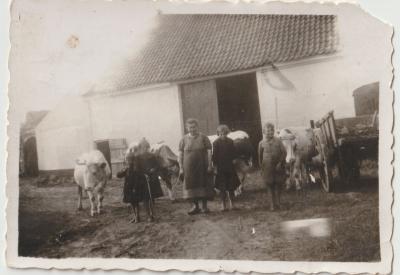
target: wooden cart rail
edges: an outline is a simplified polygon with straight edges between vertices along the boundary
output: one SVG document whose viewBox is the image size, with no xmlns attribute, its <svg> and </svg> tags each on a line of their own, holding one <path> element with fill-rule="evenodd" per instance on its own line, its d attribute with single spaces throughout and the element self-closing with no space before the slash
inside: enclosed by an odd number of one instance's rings
<svg viewBox="0 0 400 275">
<path fill-rule="evenodd" d="M 323 189 L 328 192 L 333 192 L 338 183 L 348 184 L 358 180 L 360 174 L 359 169 L 359 163 L 360 159 L 366 156 L 378 159 L 378 141 L 379 137 L 378 126 L 378 119 L 377 114 L 360 116 L 335 120 L 333 111 L 330 111 L 315 124 L 314 134 L 316 138 L 316 146 L 321 158 L 323 166 L 320 171 Z"/>
</svg>

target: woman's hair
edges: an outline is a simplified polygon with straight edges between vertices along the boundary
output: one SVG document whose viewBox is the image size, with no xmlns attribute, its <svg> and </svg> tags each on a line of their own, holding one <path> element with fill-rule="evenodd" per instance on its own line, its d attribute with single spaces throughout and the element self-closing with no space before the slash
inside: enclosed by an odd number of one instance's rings
<svg viewBox="0 0 400 275">
<path fill-rule="evenodd" d="M 217 128 L 217 135 L 224 134 L 226 135 L 229 134 L 230 130 L 228 126 L 224 124 L 220 125 Z"/>
<path fill-rule="evenodd" d="M 186 121 L 186 125 L 194 125 L 199 126 L 199 121 L 196 119 L 192 118 L 188 118 Z"/>
</svg>

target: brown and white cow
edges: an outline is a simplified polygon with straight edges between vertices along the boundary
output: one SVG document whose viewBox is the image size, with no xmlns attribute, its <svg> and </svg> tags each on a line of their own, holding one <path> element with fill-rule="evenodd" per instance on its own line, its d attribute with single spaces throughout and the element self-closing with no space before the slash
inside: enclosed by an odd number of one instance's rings
<svg viewBox="0 0 400 275">
<path fill-rule="evenodd" d="M 144 152 L 149 152 L 155 155 L 159 165 L 157 173 L 159 177 L 165 184 L 167 188 L 168 195 L 171 201 L 176 201 L 172 189 L 172 178 L 178 178 L 179 170 L 178 156 L 172 151 L 170 147 L 163 142 L 155 143 L 157 144 L 150 145 L 144 137 L 141 141 L 137 142 L 133 142 L 129 145 L 127 150 L 126 155 L 131 152 L 139 155 Z"/>
<path fill-rule="evenodd" d="M 78 187 L 78 210 L 82 210 L 82 193 L 84 189 L 87 193 L 90 201 L 91 210 L 90 208 L 90 215 L 94 217 L 95 213 L 100 214 L 101 212 L 104 190 L 105 186 L 106 188 L 107 181 L 111 174 L 111 171 L 109 165 L 104 156 L 100 151 L 96 150 L 89 152 L 82 155 L 77 159 L 74 171 L 74 179 Z M 96 196 L 97 198 L 97 207 L 95 210 L 95 206 Z"/>
<path fill-rule="evenodd" d="M 232 139 L 235 147 L 237 158 L 234 159 L 233 163 L 236 172 L 240 181 L 240 185 L 235 191 L 235 196 L 239 196 L 243 191 L 245 181 L 247 177 L 253 170 L 253 164 L 252 160 L 253 152 L 253 147 L 249 138 L 249 136 L 246 132 L 238 130 L 240 131 L 234 131 L 229 133 L 228 137 Z M 208 136 L 212 144 L 218 137 L 217 135 Z"/>
<path fill-rule="evenodd" d="M 172 189 L 172 182 L 173 178 L 178 180 L 179 172 L 179 164 L 177 155 L 173 152 L 169 146 L 163 143 L 158 143 L 150 146 L 150 152 L 154 154 L 157 158 L 159 166 L 159 169 L 158 173 L 160 178 L 165 184 L 167 188 L 168 194 L 171 201 L 176 201 Z"/>
<path fill-rule="evenodd" d="M 318 153 L 315 146 L 315 139 L 313 131 L 311 128 L 301 127 L 290 127 L 286 128 L 280 129 L 278 135 L 282 142 L 287 152 L 286 158 L 288 178 L 286 182 L 286 189 L 290 189 L 294 186 L 297 190 L 301 190 L 310 180 L 311 175 L 310 172 L 310 165 L 313 159 Z"/>
</svg>

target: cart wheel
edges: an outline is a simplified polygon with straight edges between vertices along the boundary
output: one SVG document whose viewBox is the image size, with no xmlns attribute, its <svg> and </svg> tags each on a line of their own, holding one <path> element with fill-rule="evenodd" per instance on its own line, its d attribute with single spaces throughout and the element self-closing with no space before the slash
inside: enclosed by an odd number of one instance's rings
<svg viewBox="0 0 400 275">
<path fill-rule="evenodd" d="M 332 178 L 327 164 L 325 160 L 323 163 L 323 167 L 320 168 L 320 175 L 322 187 L 325 192 L 332 192 Z"/>
<path fill-rule="evenodd" d="M 320 170 L 321 181 L 323 190 L 326 192 L 333 192 L 335 189 L 337 180 L 341 179 L 340 178 L 339 168 L 335 162 L 333 165 L 329 165 L 324 159 L 323 163 L 323 167 Z"/>
</svg>

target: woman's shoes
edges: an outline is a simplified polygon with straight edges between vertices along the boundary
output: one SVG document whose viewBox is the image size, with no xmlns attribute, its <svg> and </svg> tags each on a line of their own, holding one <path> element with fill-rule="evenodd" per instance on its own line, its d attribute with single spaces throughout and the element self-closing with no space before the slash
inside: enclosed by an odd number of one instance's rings
<svg viewBox="0 0 400 275">
<path fill-rule="evenodd" d="M 201 212 L 199 208 L 197 207 L 193 207 L 188 213 L 189 215 L 193 215 L 198 214 Z"/>
</svg>

